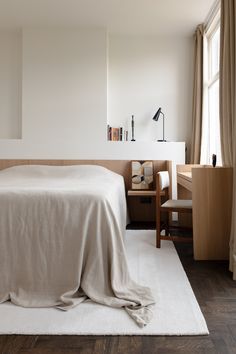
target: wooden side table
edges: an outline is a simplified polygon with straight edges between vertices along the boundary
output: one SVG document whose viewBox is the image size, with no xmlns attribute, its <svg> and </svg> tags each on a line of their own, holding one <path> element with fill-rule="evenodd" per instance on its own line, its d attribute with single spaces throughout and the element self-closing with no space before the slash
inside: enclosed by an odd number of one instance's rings
<svg viewBox="0 0 236 354">
<path fill-rule="evenodd" d="M 127 193 L 127 197 L 129 198 L 128 206 L 129 204 L 130 209 L 134 208 L 137 206 L 138 207 L 135 201 L 135 200 L 139 199 L 139 197 L 144 199 L 143 206 L 142 210 L 136 210 L 135 216 L 140 220 L 133 219 L 132 217 L 131 217 L 131 221 L 141 221 L 141 220 L 145 222 L 155 222 L 156 224 L 156 190 L 128 190 Z M 132 211 L 133 210 L 129 210 L 131 215 L 130 216 L 132 216 Z M 131 201 L 130 198 L 131 198 L 133 199 Z M 146 198 L 146 203 L 145 201 Z"/>
<path fill-rule="evenodd" d="M 154 190 L 128 190 L 127 193 L 127 201 L 129 212 L 129 214 L 131 221 L 136 222 L 152 222 L 150 223 L 156 222 L 156 209 L 155 211 L 156 203 L 156 191 Z"/>
<path fill-rule="evenodd" d="M 156 190 L 140 190 L 142 191 L 138 190 L 128 190 L 128 191 L 127 195 L 130 196 L 156 196 Z"/>
</svg>

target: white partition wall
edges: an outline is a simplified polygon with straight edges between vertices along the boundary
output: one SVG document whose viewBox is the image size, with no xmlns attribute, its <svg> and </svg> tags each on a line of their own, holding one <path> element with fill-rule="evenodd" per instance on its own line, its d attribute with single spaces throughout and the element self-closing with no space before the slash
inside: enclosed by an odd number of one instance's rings
<svg viewBox="0 0 236 354">
<path fill-rule="evenodd" d="M 109 62 L 108 81 L 109 85 L 108 96 L 108 121 L 111 126 L 122 126 L 126 129 L 130 130 L 131 115 L 133 114 L 135 118 L 135 135 L 136 139 L 144 141 L 155 141 L 162 138 L 162 116 L 159 122 L 152 121 L 152 118 L 160 106 L 165 116 L 165 139 L 172 141 L 186 141 L 188 144 L 191 136 L 192 84 L 193 61 L 192 50 L 192 38 L 147 36 L 141 35 L 113 35 L 109 35 Z"/>
<path fill-rule="evenodd" d="M 60 29 L 27 29 L 22 32 L 22 98 L 20 106 L 22 107 L 22 116 L 21 139 L 0 139 L 0 159 L 22 159 L 27 158 L 40 159 L 134 159 L 173 160 L 174 164 L 185 162 L 185 142 L 174 142 L 158 143 L 149 139 L 141 141 L 141 137 L 137 136 L 137 142 L 110 142 L 106 140 L 107 112 L 109 84 L 113 79 L 109 75 L 109 63 L 108 40 L 106 31 L 102 29 L 98 30 Z M 181 136 L 177 131 L 176 140 L 180 140 Z M 161 90 L 160 82 L 156 89 Z M 179 90 L 176 86 L 170 90 Z M 173 95 L 170 98 L 173 105 Z M 114 52 L 113 54 L 113 67 L 114 65 Z M 113 76 L 114 69 L 110 73 Z M 159 128 L 155 125 L 155 130 Z"/>
<path fill-rule="evenodd" d="M 23 138 L 25 142 L 32 140 L 36 143 L 46 145 L 49 154 L 56 145 L 59 152 L 67 151 L 67 143 L 73 142 L 79 146 L 87 144 L 88 140 L 94 141 L 103 139 L 106 125 L 107 87 L 107 57 L 106 48 L 107 38 L 105 30 L 52 29 L 54 30 L 23 30 L 23 113 Z"/>
<path fill-rule="evenodd" d="M 0 103 L 0 139 L 16 139 L 21 138 L 21 112 L 22 76 L 22 36 L 20 31 L 14 30 L 5 30 L 0 32 Z"/>
</svg>

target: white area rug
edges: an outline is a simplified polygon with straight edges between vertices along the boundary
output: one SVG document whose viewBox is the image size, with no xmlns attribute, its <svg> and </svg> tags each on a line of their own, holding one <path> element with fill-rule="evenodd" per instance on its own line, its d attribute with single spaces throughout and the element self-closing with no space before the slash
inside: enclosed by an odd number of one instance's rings
<svg viewBox="0 0 236 354">
<path fill-rule="evenodd" d="M 151 288 L 156 299 L 153 321 L 143 329 L 139 328 L 123 309 L 115 309 L 90 302 L 84 303 L 66 312 L 51 308 L 42 308 L 34 309 L 22 308 L 8 303 L 0 304 L 0 334 L 45 334 L 88 335 L 201 335 L 208 334 L 206 323 L 172 242 L 162 241 L 161 249 L 155 249 L 155 231 L 145 230 L 128 230 L 126 236 L 126 242 L 130 271 L 134 280 Z"/>
</svg>

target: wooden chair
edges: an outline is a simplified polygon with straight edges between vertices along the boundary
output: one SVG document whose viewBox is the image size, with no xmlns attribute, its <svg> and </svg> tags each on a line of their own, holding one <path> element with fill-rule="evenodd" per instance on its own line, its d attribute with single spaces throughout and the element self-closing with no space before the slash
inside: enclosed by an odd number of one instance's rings
<svg viewBox="0 0 236 354">
<path fill-rule="evenodd" d="M 192 200 L 175 200 L 169 199 L 169 192 L 170 184 L 169 171 L 162 171 L 157 173 L 156 180 L 156 247 L 159 248 L 161 247 L 161 240 L 167 240 L 185 242 L 192 242 L 192 237 L 176 236 L 168 234 L 171 228 L 169 221 L 171 220 L 172 212 L 185 213 L 192 213 Z M 163 212 L 168 213 L 167 224 L 163 226 L 161 223 L 161 213 Z M 161 232 L 164 228 L 165 231 L 165 235 L 161 235 Z M 162 197 L 165 200 L 162 204 Z M 177 227 L 180 229 L 182 227 Z"/>
</svg>

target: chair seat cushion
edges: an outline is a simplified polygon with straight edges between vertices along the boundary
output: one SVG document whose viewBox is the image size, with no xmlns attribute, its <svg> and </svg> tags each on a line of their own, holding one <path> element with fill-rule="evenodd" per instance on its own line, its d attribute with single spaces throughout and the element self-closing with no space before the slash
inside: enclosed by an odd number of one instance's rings
<svg viewBox="0 0 236 354">
<path fill-rule="evenodd" d="M 192 200 L 169 200 L 167 201 L 160 206 L 163 208 L 177 208 L 175 209 L 181 208 L 188 209 L 192 209 Z"/>
</svg>

